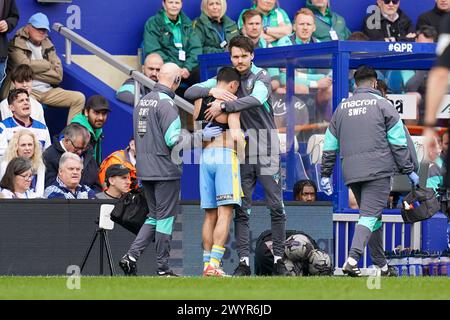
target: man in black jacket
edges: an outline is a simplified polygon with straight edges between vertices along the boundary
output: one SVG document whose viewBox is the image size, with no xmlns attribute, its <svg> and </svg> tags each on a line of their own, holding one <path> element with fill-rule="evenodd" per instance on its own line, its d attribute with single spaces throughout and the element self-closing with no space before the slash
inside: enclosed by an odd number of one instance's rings
<svg viewBox="0 0 450 320">
<path fill-rule="evenodd" d="M 379 10 L 377 10 L 372 14 L 367 16 L 364 20 L 364 33 L 369 37 L 371 41 L 413 41 L 415 38 L 414 27 L 410 18 L 399 9 L 400 5 L 400 0 L 377 0 L 377 5 Z"/>
<path fill-rule="evenodd" d="M 6 61 L 8 56 L 8 44 L 7 33 L 11 32 L 16 26 L 18 22 L 19 18 L 19 13 L 16 5 L 15 0 L 5 0 L 0 2 L 0 86 L 1 86 L 5 76 Z"/>
<path fill-rule="evenodd" d="M 431 26 L 435 28 L 439 34 L 441 33 L 440 26 L 442 19 L 446 14 L 450 12 L 450 0 L 435 0 L 436 4 L 433 9 L 424 13 L 419 16 L 416 29 L 419 30 L 422 26 L 426 25 Z"/>
<path fill-rule="evenodd" d="M 66 151 L 74 153 L 80 156 L 83 161 L 83 168 L 81 180 L 81 185 L 86 185 L 97 192 L 101 192 L 102 188 L 98 180 L 98 172 L 99 168 L 93 156 L 92 148 L 89 147 L 90 134 L 84 127 L 76 123 L 71 123 L 65 128 L 60 136 L 55 136 L 53 140 L 53 144 L 43 152 L 43 158 L 46 168 L 45 183 L 45 187 L 50 186 L 55 180 L 58 174 L 59 165 L 59 161 L 61 157 Z"/>
</svg>

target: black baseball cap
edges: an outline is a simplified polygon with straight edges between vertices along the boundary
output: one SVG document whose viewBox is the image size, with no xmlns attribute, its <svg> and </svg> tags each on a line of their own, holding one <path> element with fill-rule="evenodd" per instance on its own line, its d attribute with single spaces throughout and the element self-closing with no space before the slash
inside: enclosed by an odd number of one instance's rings
<svg viewBox="0 0 450 320">
<path fill-rule="evenodd" d="M 85 108 L 87 110 L 92 109 L 96 111 L 105 111 L 109 112 L 111 111 L 108 100 L 104 97 L 100 95 L 93 95 L 86 101 Z"/>
<path fill-rule="evenodd" d="M 121 164 L 113 164 L 107 168 L 105 175 L 105 178 L 107 181 L 110 177 L 119 176 L 125 175 L 130 173 L 130 169 Z"/>
</svg>

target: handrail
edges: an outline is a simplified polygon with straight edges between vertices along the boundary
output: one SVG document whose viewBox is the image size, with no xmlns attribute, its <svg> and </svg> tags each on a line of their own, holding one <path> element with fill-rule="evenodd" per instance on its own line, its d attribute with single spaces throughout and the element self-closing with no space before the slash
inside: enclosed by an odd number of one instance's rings
<svg viewBox="0 0 450 320">
<path fill-rule="evenodd" d="M 53 29 L 65 38 L 66 47 L 65 58 L 66 64 L 70 65 L 72 61 L 71 43 L 73 42 L 101 59 L 120 71 L 130 76 L 135 82 L 135 106 L 139 102 L 140 96 L 140 87 L 138 83 L 148 88 L 153 89 L 155 82 L 147 77 L 142 73 L 119 61 L 115 57 L 83 37 L 64 26 L 60 23 L 54 23 L 52 27 Z M 176 95 L 174 99 L 175 104 L 180 108 L 193 115 L 194 106 L 184 99 Z"/>
</svg>

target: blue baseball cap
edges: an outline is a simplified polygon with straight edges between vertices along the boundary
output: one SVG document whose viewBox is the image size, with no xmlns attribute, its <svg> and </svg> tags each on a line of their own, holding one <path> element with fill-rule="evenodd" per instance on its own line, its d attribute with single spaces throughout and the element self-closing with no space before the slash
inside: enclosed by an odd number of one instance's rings
<svg viewBox="0 0 450 320">
<path fill-rule="evenodd" d="M 50 24 L 47 16 L 44 14 L 40 12 L 37 13 L 31 16 L 28 22 L 30 24 L 35 28 L 38 29 L 48 29 L 46 30 L 50 31 Z"/>
</svg>

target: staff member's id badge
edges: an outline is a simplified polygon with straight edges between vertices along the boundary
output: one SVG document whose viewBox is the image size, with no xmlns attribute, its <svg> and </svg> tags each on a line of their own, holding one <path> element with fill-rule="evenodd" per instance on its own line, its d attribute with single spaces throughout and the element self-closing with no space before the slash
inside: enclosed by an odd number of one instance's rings
<svg viewBox="0 0 450 320">
<path fill-rule="evenodd" d="M 221 48 L 225 48 L 227 45 L 227 40 L 226 42 L 225 40 L 221 42 L 220 45 Z"/>
<path fill-rule="evenodd" d="M 182 61 L 186 61 L 186 52 L 183 50 L 179 50 L 179 60 Z"/>
<path fill-rule="evenodd" d="M 339 40 L 338 36 L 335 30 L 331 29 L 329 32 L 329 34 L 332 40 Z"/>
</svg>

